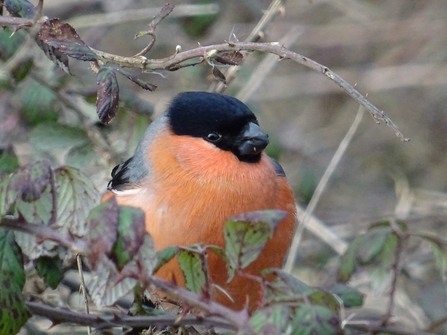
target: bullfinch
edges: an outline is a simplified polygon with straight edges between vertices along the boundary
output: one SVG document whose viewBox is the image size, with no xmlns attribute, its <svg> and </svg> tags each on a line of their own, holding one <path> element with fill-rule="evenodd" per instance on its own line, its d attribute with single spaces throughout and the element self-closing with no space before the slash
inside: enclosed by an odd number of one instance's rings
<svg viewBox="0 0 447 335">
<path fill-rule="evenodd" d="M 256 261 L 243 270 L 245 274 L 259 276 L 262 269 L 273 267 L 281 268 L 290 245 L 295 225 L 295 204 L 293 194 L 280 165 L 263 151 L 269 142 L 268 136 L 260 127 L 256 117 L 246 105 L 232 97 L 208 92 L 185 92 L 176 96 L 167 110 L 148 127 L 133 156 L 113 169 L 112 178 L 108 184 L 109 196 L 115 195 L 118 204 L 141 208 L 145 213 L 146 230 L 153 238 L 157 251 L 172 245 L 184 246 L 199 243 L 224 247 L 223 227 L 229 217 L 246 212 L 271 209 L 279 209 L 287 212 L 287 217 L 281 221 L 275 232 Z M 248 276 L 237 274 L 229 284 L 226 265 L 215 253 L 209 253 L 208 257 L 210 277 L 214 285 L 211 294 L 212 299 L 236 310 L 244 308 L 247 302 L 250 310 L 254 309 L 262 297 L 259 283 Z M 173 281 L 184 287 L 184 278 L 177 261 L 173 259 L 163 266 L 155 275 L 169 281 Z"/>
</svg>

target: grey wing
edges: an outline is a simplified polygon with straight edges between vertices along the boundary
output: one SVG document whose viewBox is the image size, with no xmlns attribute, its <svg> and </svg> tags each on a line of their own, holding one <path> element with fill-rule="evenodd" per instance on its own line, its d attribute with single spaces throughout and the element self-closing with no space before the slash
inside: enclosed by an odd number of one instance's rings
<svg viewBox="0 0 447 335">
<path fill-rule="evenodd" d="M 279 176 L 283 177 L 287 177 L 286 176 L 285 172 L 282 167 L 276 159 L 270 157 L 271 160 L 274 166 L 276 174 Z"/>
</svg>

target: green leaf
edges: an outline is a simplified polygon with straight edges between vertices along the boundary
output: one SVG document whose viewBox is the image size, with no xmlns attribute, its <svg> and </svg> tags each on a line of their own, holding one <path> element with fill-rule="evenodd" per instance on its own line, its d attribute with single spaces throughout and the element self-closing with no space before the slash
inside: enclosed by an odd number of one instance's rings
<svg viewBox="0 0 447 335">
<path fill-rule="evenodd" d="M 17 50 L 21 46 L 25 39 L 26 35 L 25 31 L 18 31 L 13 34 L 13 29 L 10 27 L 5 27 L 2 29 L 0 29 L 0 59 L 5 61 L 11 57 Z"/>
<path fill-rule="evenodd" d="M 92 143 L 88 141 L 88 143 L 78 146 L 72 147 L 67 154 L 65 161 L 67 165 L 77 168 L 81 168 L 85 167 L 91 163 L 97 157 L 97 153 Z"/>
<path fill-rule="evenodd" d="M 276 305 L 271 307 L 257 310 L 251 317 L 249 321 L 250 328 L 252 334 L 263 335 L 271 335 L 276 334 L 287 335 L 291 334 L 289 327 L 290 310 L 287 306 L 283 305 Z"/>
<path fill-rule="evenodd" d="M 5 0 L 4 5 L 8 12 L 13 16 L 25 18 L 33 18 L 36 12 L 34 5 L 27 0 Z"/>
<path fill-rule="evenodd" d="M 107 124 L 114 118 L 118 111 L 119 101 L 119 88 L 115 70 L 110 67 L 101 67 L 97 75 L 97 83 L 99 86 L 97 92 L 96 110 L 99 118 L 102 123 Z"/>
<path fill-rule="evenodd" d="M 39 276 L 43 278 L 45 282 L 50 288 L 55 289 L 62 280 L 63 278 L 62 265 L 62 261 L 57 257 L 49 257 L 43 256 L 38 258 L 35 262 L 36 269 Z"/>
<path fill-rule="evenodd" d="M 203 264 L 199 254 L 184 250 L 182 250 L 178 253 L 177 258 L 181 269 L 182 269 L 185 279 L 186 288 L 193 292 L 199 294 L 202 292 L 206 282 L 206 276 L 205 272 L 203 268 L 204 264 Z"/>
<path fill-rule="evenodd" d="M 9 174 L 13 172 L 19 167 L 18 159 L 12 147 L 11 147 L 4 149 L 0 149 L 0 176 L 3 174 Z"/>
<path fill-rule="evenodd" d="M 36 148 L 46 151 L 57 149 L 64 149 L 76 146 L 80 146 L 90 142 L 87 134 L 83 129 L 66 126 L 56 123 L 43 123 L 36 126 L 30 133 L 30 140 Z"/>
<path fill-rule="evenodd" d="M 134 257 L 138 252 L 141 246 L 143 245 L 146 233 L 145 222 L 145 214 L 141 209 L 132 207 L 120 206 L 119 209 L 118 236 L 110 254 L 110 258 L 115 261 L 116 266 L 120 270 L 129 262 L 134 259 Z"/>
<path fill-rule="evenodd" d="M 56 97 L 55 93 L 50 89 L 40 84 L 35 81 L 27 80 L 20 86 L 20 90 L 17 90 L 16 100 L 19 106 L 22 119 L 29 125 L 34 126 L 43 123 L 48 123 L 52 126 L 59 126 L 59 124 L 55 123 L 58 119 L 60 114 L 60 102 Z M 58 139 L 53 137 L 52 141 L 57 143 Z M 48 128 L 49 132 L 53 130 Z"/>
<path fill-rule="evenodd" d="M 86 241 L 89 245 L 87 258 L 90 264 L 94 270 L 107 253 L 108 254 L 112 250 L 117 239 L 118 234 L 117 231 L 119 219 L 119 208 L 115 198 L 113 197 L 107 201 L 102 203 L 94 208 L 90 213 L 86 220 L 89 232 L 86 236 Z"/>
<path fill-rule="evenodd" d="M 157 252 L 157 263 L 153 271 L 155 273 L 164 265 L 167 263 L 176 256 L 180 249 L 179 247 L 175 246 L 169 246 Z"/>
<path fill-rule="evenodd" d="M 400 237 L 398 237 L 396 233 L 389 234 L 381 252 L 377 257 L 373 267 L 371 267 L 370 272 L 371 282 L 373 290 L 377 292 L 382 292 L 385 288 L 389 286 L 391 282 L 393 271 L 397 271 L 394 267 L 398 245 Z"/>
<path fill-rule="evenodd" d="M 337 275 L 337 282 L 348 282 L 356 269 L 357 265 L 368 265 L 375 261 L 382 252 L 385 247 L 388 237 L 392 234 L 392 230 L 390 227 L 376 226 L 366 232 L 366 233 L 356 237 L 349 245 L 344 255 L 341 257 Z"/>
<path fill-rule="evenodd" d="M 154 270 L 158 263 L 157 254 L 154 243 L 152 238 L 149 234 L 145 233 L 144 236 L 144 240 L 138 251 L 137 258 L 136 260 L 139 267 L 139 270 L 144 279 L 145 275 L 146 276 L 154 273 Z"/>
<path fill-rule="evenodd" d="M 86 279 L 86 285 L 89 289 L 90 296 L 98 308 L 112 305 L 120 298 L 126 295 L 133 289 L 137 282 L 134 278 L 124 278 L 118 274 L 117 270 L 113 262 L 106 257 L 103 257 L 97 265 L 97 268 L 91 272 L 91 276 Z"/>
<path fill-rule="evenodd" d="M 328 308 L 320 305 L 303 304 L 292 317 L 292 334 L 309 335 L 342 335 L 343 333 L 338 315 Z"/>
<path fill-rule="evenodd" d="M 304 300 L 303 299 L 309 296 L 313 293 L 318 291 L 314 288 L 309 286 L 293 276 L 280 269 L 267 269 L 262 272 L 262 276 L 266 277 L 270 275 L 275 275 L 276 277 L 273 281 L 269 282 L 267 281 L 265 285 L 263 300 L 263 305 L 268 305 L 280 303 L 291 303 L 296 305 L 302 304 Z"/>
<path fill-rule="evenodd" d="M 30 316 L 29 312 L 26 308 L 25 301 L 22 292 L 23 286 L 25 282 L 25 274 L 23 264 L 22 254 L 14 239 L 14 232 L 0 228 L 0 284 L 1 288 L 0 293 L 0 335 L 6 335 L 18 333 L 20 329 L 26 322 Z"/>
<path fill-rule="evenodd" d="M 345 308 L 362 307 L 364 299 L 364 295 L 356 289 L 347 285 L 343 283 L 336 283 L 325 289 L 329 292 L 339 297 L 343 301 L 343 305 Z"/>
<path fill-rule="evenodd" d="M 54 48 L 60 52 L 78 60 L 91 61 L 97 60 L 97 56 L 80 38 L 73 27 L 66 23 L 62 22 L 58 19 L 46 20 L 42 25 L 38 34 L 38 39 Z"/>
<path fill-rule="evenodd" d="M 98 204 L 100 199 L 98 191 L 95 188 L 91 180 L 77 169 L 68 167 L 60 167 L 55 170 L 57 201 L 57 223 L 60 225 L 59 230 L 64 233 L 67 233 L 73 236 L 82 237 L 87 233 L 86 226 L 86 219 L 89 214 L 90 210 Z"/>
<path fill-rule="evenodd" d="M 435 262 L 436 266 L 443 275 L 447 269 L 447 241 L 440 237 L 430 233 L 419 233 L 413 235 L 420 237 L 429 243 Z"/>
<path fill-rule="evenodd" d="M 225 249 L 228 260 L 229 281 L 233 278 L 236 271 L 243 269 L 253 262 L 259 256 L 268 240 L 273 234 L 280 221 L 282 221 L 287 215 L 284 211 L 276 210 L 266 210 L 240 214 L 231 218 L 227 221 L 224 227 Z"/>
</svg>

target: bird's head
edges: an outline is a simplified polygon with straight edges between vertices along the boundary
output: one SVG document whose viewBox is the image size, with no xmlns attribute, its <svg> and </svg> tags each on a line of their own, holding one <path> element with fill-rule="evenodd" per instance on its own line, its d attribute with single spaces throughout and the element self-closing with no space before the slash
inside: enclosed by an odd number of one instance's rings
<svg viewBox="0 0 447 335">
<path fill-rule="evenodd" d="M 247 106 L 235 98 L 214 93 L 200 92 L 185 92 L 178 95 L 172 102 L 167 112 L 170 127 L 173 133 L 180 136 L 189 136 L 201 138 L 210 143 L 223 150 L 230 151 L 242 162 L 255 163 L 260 161 L 262 152 L 269 142 L 268 136 L 259 126 L 256 117 Z"/>
</svg>

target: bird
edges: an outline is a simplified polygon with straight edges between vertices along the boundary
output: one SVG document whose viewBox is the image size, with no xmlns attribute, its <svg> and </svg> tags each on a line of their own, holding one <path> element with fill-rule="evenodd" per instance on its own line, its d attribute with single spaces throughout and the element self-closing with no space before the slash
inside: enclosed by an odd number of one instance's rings
<svg viewBox="0 0 447 335">
<path fill-rule="evenodd" d="M 281 165 L 263 151 L 269 142 L 268 136 L 261 128 L 255 115 L 244 103 L 233 97 L 216 93 L 191 91 L 179 93 L 172 101 L 165 112 L 149 125 L 131 158 L 112 169 L 112 177 L 107 186 L 109 193 L 106 197 L 114 196 L 119 205 L 141 208 L 145 214 L 146 231 L 152 236 L 157 252 L 169 246 L 186 246 L 198 243 L 223 247 L 225 243 L 223 229 L 225 222 L 232 216 L 253 211 L 275 209 L 284 211 L 288 214 L 280 223 L 258 258 L 244 270 L 244 274 L 237 273 L 230 283 L 224 260 L 210 252 L 207 258 L 210 277 L 213 284 L 211 299 L 234 310 L 246 308 L 252 311 L 258 306 L 262 298 L 261 284 L 249 276 L 258 276 L 264 268 L 281 268 L 291 243 L 296 221 L 296 209 L 293 193 Z M 156 276 L 184 287 L 185 283 L 182 272 L 176 260 L 172 259 L 158 270 Z"/>
</svg>

